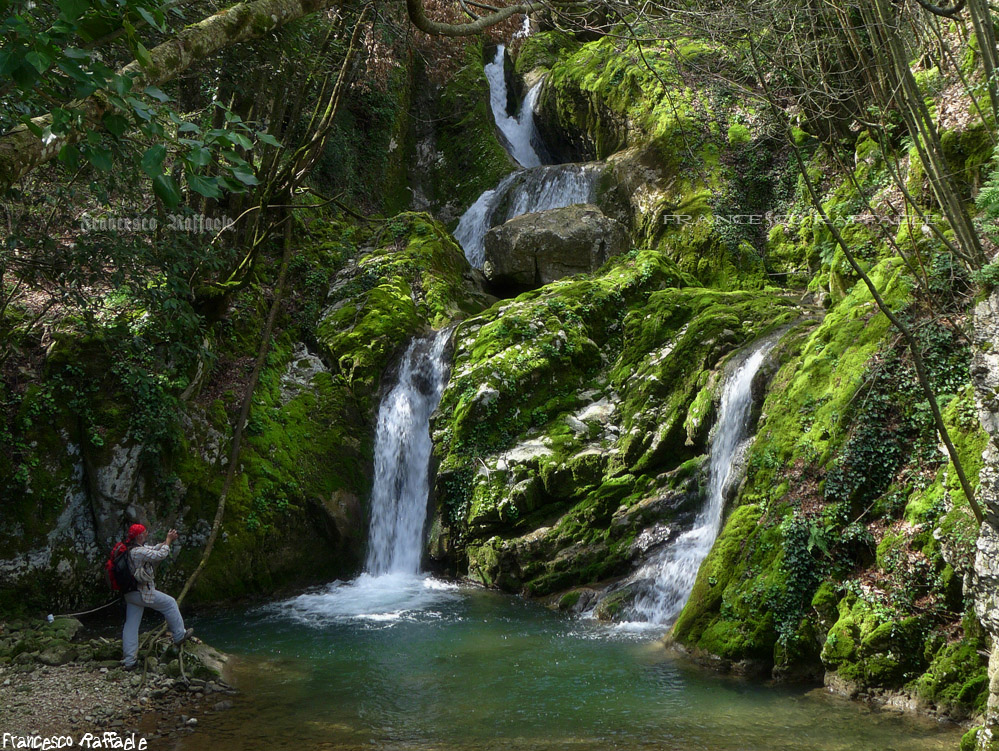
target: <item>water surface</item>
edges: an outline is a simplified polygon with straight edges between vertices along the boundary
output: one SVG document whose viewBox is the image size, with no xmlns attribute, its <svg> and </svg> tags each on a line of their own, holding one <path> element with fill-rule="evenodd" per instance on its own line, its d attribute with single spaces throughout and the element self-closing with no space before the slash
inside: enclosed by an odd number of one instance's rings
<svg viewBox="0 0 999 751">
<path fill-rule="evenodd" d="M 459 750 L 478 751 L 638 749 L 736 751 L 832 751 L 957 749 L 961 729 L 867 708 L 817 691 L 770 687 L 716 675 L 668 658 L 649 629 L 632 630 L 568 618 L 518 598 L 419 576 L 393 575 L 378 577 L 364 575 L 353 583 L 340 583 L 276 604 L 197 621 L 198 632 L 209 642 L 241 657 L 235 670 L 242 696 L 233 709 L 201 718 L 197 732 L 182 742 L 181 748 L 270 749 Z"/>
</svg>

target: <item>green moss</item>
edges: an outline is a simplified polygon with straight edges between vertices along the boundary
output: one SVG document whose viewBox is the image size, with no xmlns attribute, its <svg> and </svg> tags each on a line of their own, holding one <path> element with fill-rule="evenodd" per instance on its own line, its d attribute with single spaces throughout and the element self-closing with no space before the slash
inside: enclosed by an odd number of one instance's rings
<svg viewBox="0 0 999 751">
<path fill-rule="evenodd" d="M 570 35 L 558 30 L 554 30 L 533 34 L 527 37 L 516 54 L 515 63 L 515 70 L 518 75 L 523 76 L 538 68 L 550 69 L 563 57 L 579 47 L 579 43 Z"/>
<path fill-rule="evenodd" d="M 596 275 L 563 280 L 501 304 L 458 326 L 453 372 L 433 425 L 436 452 L 441 462 L 435 497 L 459 566 L 462 544 L 475 549 L 475 566 L 492 572 L 486 578 L 540 595 L 599 580 L 626 571 L 639 521 L 627 511 L 659 492 L 694 498 L 703 441 L 686 445 L 688 412 L 706 385 L 705 373 L 719 366 L 728 353 L 799 315 L 793 303 L 760 293 L 727 293 L 684 286 L 691 281 L 656 251 L 636 251 L 611 262 Z M 502 557 L 483 564 L 482 541 L 493 538 L 509 542 Z M 706 391 L 699 401 L 706 411 L 711 396 Z M 711 421 L 702 414 L 703 432 Z"/>
<path fill-rule="evenodd" d="M 727 139 L 730 146 L 738 146 L 748 143 L 752 140 L 752 136 L 748 127 L 740 123 L 734 123 L 728 127 L 727 135 Z"/>
<path fill-rule="evenodd" d="M 483 49 L 481 39 L 467 44 L 464 53 L 463 66 L 447 80 L 439 96 L 429 104 L 436 131 L 436 145 L 440 156 L 430 165 L 428 179 L 421 185 L 436 215 L 445 218 L 453 228 L 461 214 L 486 190 L 491 188 L 516 167 L 497 138 L 490 107 L 488 86 L 483 69 Z M 415 153 L 411 150 L 410 159 L 417 159 Z"/>
</svg>

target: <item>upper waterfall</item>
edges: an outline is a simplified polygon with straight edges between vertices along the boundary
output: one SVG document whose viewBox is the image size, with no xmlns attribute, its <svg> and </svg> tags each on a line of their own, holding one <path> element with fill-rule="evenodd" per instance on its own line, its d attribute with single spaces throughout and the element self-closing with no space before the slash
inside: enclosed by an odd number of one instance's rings
<svg viewBox="0 0 999 751">
<path fill-rule="evenodd" d="M 535 137 L 533 115 L 534 104 L 540 90 L 540 83 L 534 86 L 525 98 L 517 115 L 513 116 L 507 114 L 508 91 L 505 74 L 505 45 L 498 45 L 493 61 L 485 66 L 484 71 L 489 85 L 491 109 L 496 123 L 506 140 L 509 153 L 521 166 L 527 168 L 539 166 L 542 162 L 532 143 Z"/>
<path fill-rule="evenodd" d="M 505 177 L 495 188 L 484 191 L 460 219 L 454 235 L 472 266 L 480 269 L 484 262 L 484 238 L 489 229 L 522 214 L 541 211 L 594 201 L 597 180 L 602 170 L 597 164 L 544 165 L 535 147 L 539 139 L 534 127 L 534 109 L 543 82 L 536 83 L 527 93 L 516 117 L 508 115 L 506 110 L 508 94 L 504 68 L 505 47 L 499 44 L 494 60 L 484 67 L 489 87 L 492 112 L 508 152 L 523 168 Z"/>
</svg>

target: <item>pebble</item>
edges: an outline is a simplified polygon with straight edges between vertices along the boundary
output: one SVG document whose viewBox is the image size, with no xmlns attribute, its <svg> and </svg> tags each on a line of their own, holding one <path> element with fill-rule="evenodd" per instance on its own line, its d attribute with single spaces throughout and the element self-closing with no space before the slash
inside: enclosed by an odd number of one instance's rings
<svg viewBox="0 0 999 751">
<path fill-rule="evenodd" d="M 198 721 L 196 718 L 192 717 L 188 719 L 187 719 L 185 724 L 189 726 L 193 726 L 197 725 Z"/>
<path fill-rule="evenodd" d="M 229 700 L 218 701 L 214 706 L 214 710 L 219 711 L 223 711 L 232 708 L 233 702 Z"/>
</svg>

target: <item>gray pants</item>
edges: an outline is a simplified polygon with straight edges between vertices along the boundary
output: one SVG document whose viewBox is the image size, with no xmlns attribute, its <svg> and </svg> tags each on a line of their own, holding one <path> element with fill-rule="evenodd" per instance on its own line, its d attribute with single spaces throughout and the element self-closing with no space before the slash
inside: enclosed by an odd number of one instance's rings
<svg viewBox="0 0 999 751">
<path fill-rule="evenodd" d="M 136 663 L 139 643 L 139 628 L 143 612 L 145 607 L 150 607 L 163 614 L 175 642 L 183 638 L 185 631 L 184 623 L 176 601 L 173 597 L 154 589 L 154 601 L 150 603 L 145 603 L 140 592 L 136 591 L 129 592 L 124 595 L 126 606 L 126 617 L 122 635 L 123 643 L 123 661 L 125 665 L 130 667 Z"/>
</svg>

